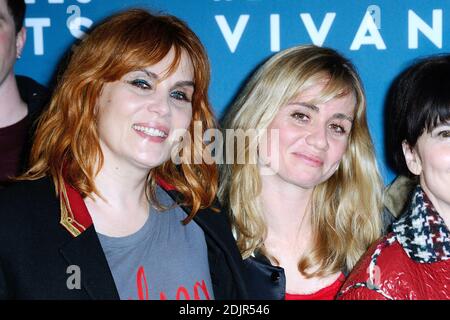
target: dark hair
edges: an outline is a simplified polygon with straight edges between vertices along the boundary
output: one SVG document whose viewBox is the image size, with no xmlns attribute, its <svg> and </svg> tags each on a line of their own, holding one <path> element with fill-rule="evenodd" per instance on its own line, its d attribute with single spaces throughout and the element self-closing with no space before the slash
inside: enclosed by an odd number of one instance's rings
<svg viewBox="0 0 450 320">
<path fill-rule="evenodd" d="M 17 33 L 22 29 L 26 11 L 26 5 L 24 0 L 7 0 L 7 4 L 9 11 L 12 16 L 14 20 L 16 33 Z"/>
<path fill-rule="evenodd" d="M 390 127 L 388 139 L 391 139 L 393 156 L 393 163 L 396 168 L 401 174 L 410 175 L 409 171 L 406 165 L 402 149 L 402 144 L 404 140 L 413 148 L 416 144 L 418 139 L 425 131 L 430 132 L 440 123 L 450 119 L 450 55 L 441 55 L 431 57 L 418 61 L 401 74 L 397 80 L 392 92 L 391 101 L 391 110 Z"/>
</svg>

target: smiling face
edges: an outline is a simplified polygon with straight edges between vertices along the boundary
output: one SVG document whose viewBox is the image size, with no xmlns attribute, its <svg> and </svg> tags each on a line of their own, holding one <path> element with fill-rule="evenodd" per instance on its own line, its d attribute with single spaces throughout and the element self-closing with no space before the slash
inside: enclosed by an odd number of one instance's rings
<svg viewBox="0 0 450 320">
<path fill-rule="evenodd" d="M 317 84 L 303 91 L 298 97 L 281 108 L 269 126 L 267 130 L 279 130 L 279 141 L 277 146 L 274 150 L 277 154 L 272 153 L 264 162 L 269 163 L 274 163 L 274 156 L 278 157 L 275 175 L 281 180 L 305 189 L 310 189 L 328 179 L 337 169 L 346 150 L 354 116 L 356 100 L 354 94 L 348 94 L 342 97 L 335 98 L 325 103 L 314 105 L 310 102 L 319 97 L 324 87 L 322 84 Z M 269 133 L 268 140 L 269 145 L 274 144 Z"/>
<path fill-rule="evenodd" d="M 423 189 L 427 194 L 439 213 L 449 220 L 450 216 L 450 194 L 448 191 L 450 184 L 450 121 L 438 124 L 430 133 L 426 131 L 418 138 L 415 148 L 410 148 L 405 142 L 403 145 L 403 150 L 408 168 L 412 173 L 419 176 L 421 185 Z"/>
<path fill-rule="evenodd" d="M 173 48 L 160 62 L 144 69 L 130 72 L 126 74 L 118 81 L 106 84 L 98 100 L 98 129 L 100 144 L 105 160 L 105 165 L 111 164 L 116 168 L 127 166 L 137 167 L 146 170 L 156 167 L 168 160 L 176 142 L 174 136 L 177 129 L 186 130 L 189 126 L 192 116 L 192 105 L 191 101 L 194 90 L 194 74 L 191 61 L 183 51 L 177 69 L 167 77 L 166 73 L 174 58 Z"/>
</svg>

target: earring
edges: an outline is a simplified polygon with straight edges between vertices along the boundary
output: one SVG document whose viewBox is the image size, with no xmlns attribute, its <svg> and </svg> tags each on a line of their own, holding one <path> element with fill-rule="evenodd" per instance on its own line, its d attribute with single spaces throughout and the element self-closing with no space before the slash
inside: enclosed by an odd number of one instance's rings
<svg viewBox="0 0 450 320">
<path fill-rule="evenodd" d="M 18 53 L 17 56 L 18 61 L 20 58 L 21 60 L 21 56 L 22 57 L 20 53 Z"/>
</svg>

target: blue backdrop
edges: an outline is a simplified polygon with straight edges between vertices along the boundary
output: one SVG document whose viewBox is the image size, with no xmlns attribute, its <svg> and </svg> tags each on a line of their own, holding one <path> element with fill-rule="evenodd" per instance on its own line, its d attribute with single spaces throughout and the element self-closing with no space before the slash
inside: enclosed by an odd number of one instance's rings
<svg viewBox="0 0 450 320">
<path fill-rule="evenodd" d="M 229 104 L 239 88 L 255 67 L 274 53 L 294 45 L 310 43 L 335 48 L 353 61 L 360 73 L 366 89 L 368 100 L 368 119 L 382 173 L 386 183 L 390 182 L 395 174 L 386 165 L 384 148 L 383 115 L 383 105 L 386 93 L 393 79 L 416 58 L 437 53 L 448 52 L 450 44 L 450 28 L 446 21 L 450 21 L 450 1 L 439 0 L 381 0 L 377 1 L 353 0 L 139 0 L 27 0 L 27 43 L 21 59 L 16 66 L 16 73 L 28 75 L 45 84 L 49 81 L 60 58 L 70 45 L 96 22 L 117 11 L 130 7 L 143 7 L 176 15 L 186 21 L 202 40 L 208 52 L 212 65 L 212 82 L 210 90 L 210 96 L 218 118 Z"/>
</svg>

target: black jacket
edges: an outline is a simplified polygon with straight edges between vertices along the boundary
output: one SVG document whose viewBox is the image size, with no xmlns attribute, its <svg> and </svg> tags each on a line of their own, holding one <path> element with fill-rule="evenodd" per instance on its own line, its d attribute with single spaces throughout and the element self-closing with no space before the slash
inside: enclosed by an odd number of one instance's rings
<svg viewBox="0 0 450 320">
<path fill-rule="evenodd" d="M 18 182 L 8 188 L 0 191 L 0 298 L 5 299 L 120 299 L 113 278 L 93 224 L 75 238 L 60 222 L 60 212 L 59 201 L 55 194 L 54 186 L 50 178 L 43 178 L 38 180 Z M 198 212 L 194 220 L 204 231 L 208 249 L 208 257 L 215 299 L 246 299 L 246 293 L 242 276 L 243 268 L 241 257 L 235 244 L 227 218 L 224 214 L 205 209 Z M 78 265 L 81 271 L 81 289 L 68 290 L 67 281 L 70 276 L 66 269 L 71 265 Z M 170 191 L 171 196 L 176 197 L 176 192 Z"/>
<path fill-rule="evenodd" d="M 45 104 L 48 102 L 49 96 L 48 90 L 43 86 L 34 80 L 28 77 L 24 76 L 17 75 L 16 80 L 21 98 L 28 106 L 28 113 L 31 119 L 34 120 L 39 116 Z"/>
<path fill-rule="evenodd" d="M 258 253 L 244 260 L 245 267 L 244 272 L 246 284 L 248 291 L 249 299 L 256 300 L 284 300 L 286 289 L 286 278 L 283 267 L 273 266 L 268 259 L 263 255 Z"/>
<path fill-rule="evenodd" d="M 22 169 L 26 169 L 28 162 L 28 158 L 30 150 L 32 146 L 32 140 L 36 127 L 36 123 L 38 118 L 42 112 L 49 99 L 49 93 L 46 88 L 34 80 L 28 77 L 16 75 L 16 80 L 21 98 L 27 105 L 28 109 L 28 115 L 30 122 L 30 128 L 28 134 L 28 140 L 27 140 L 23 150 L 22 162 L 21 165 Z"/>
</svg>

